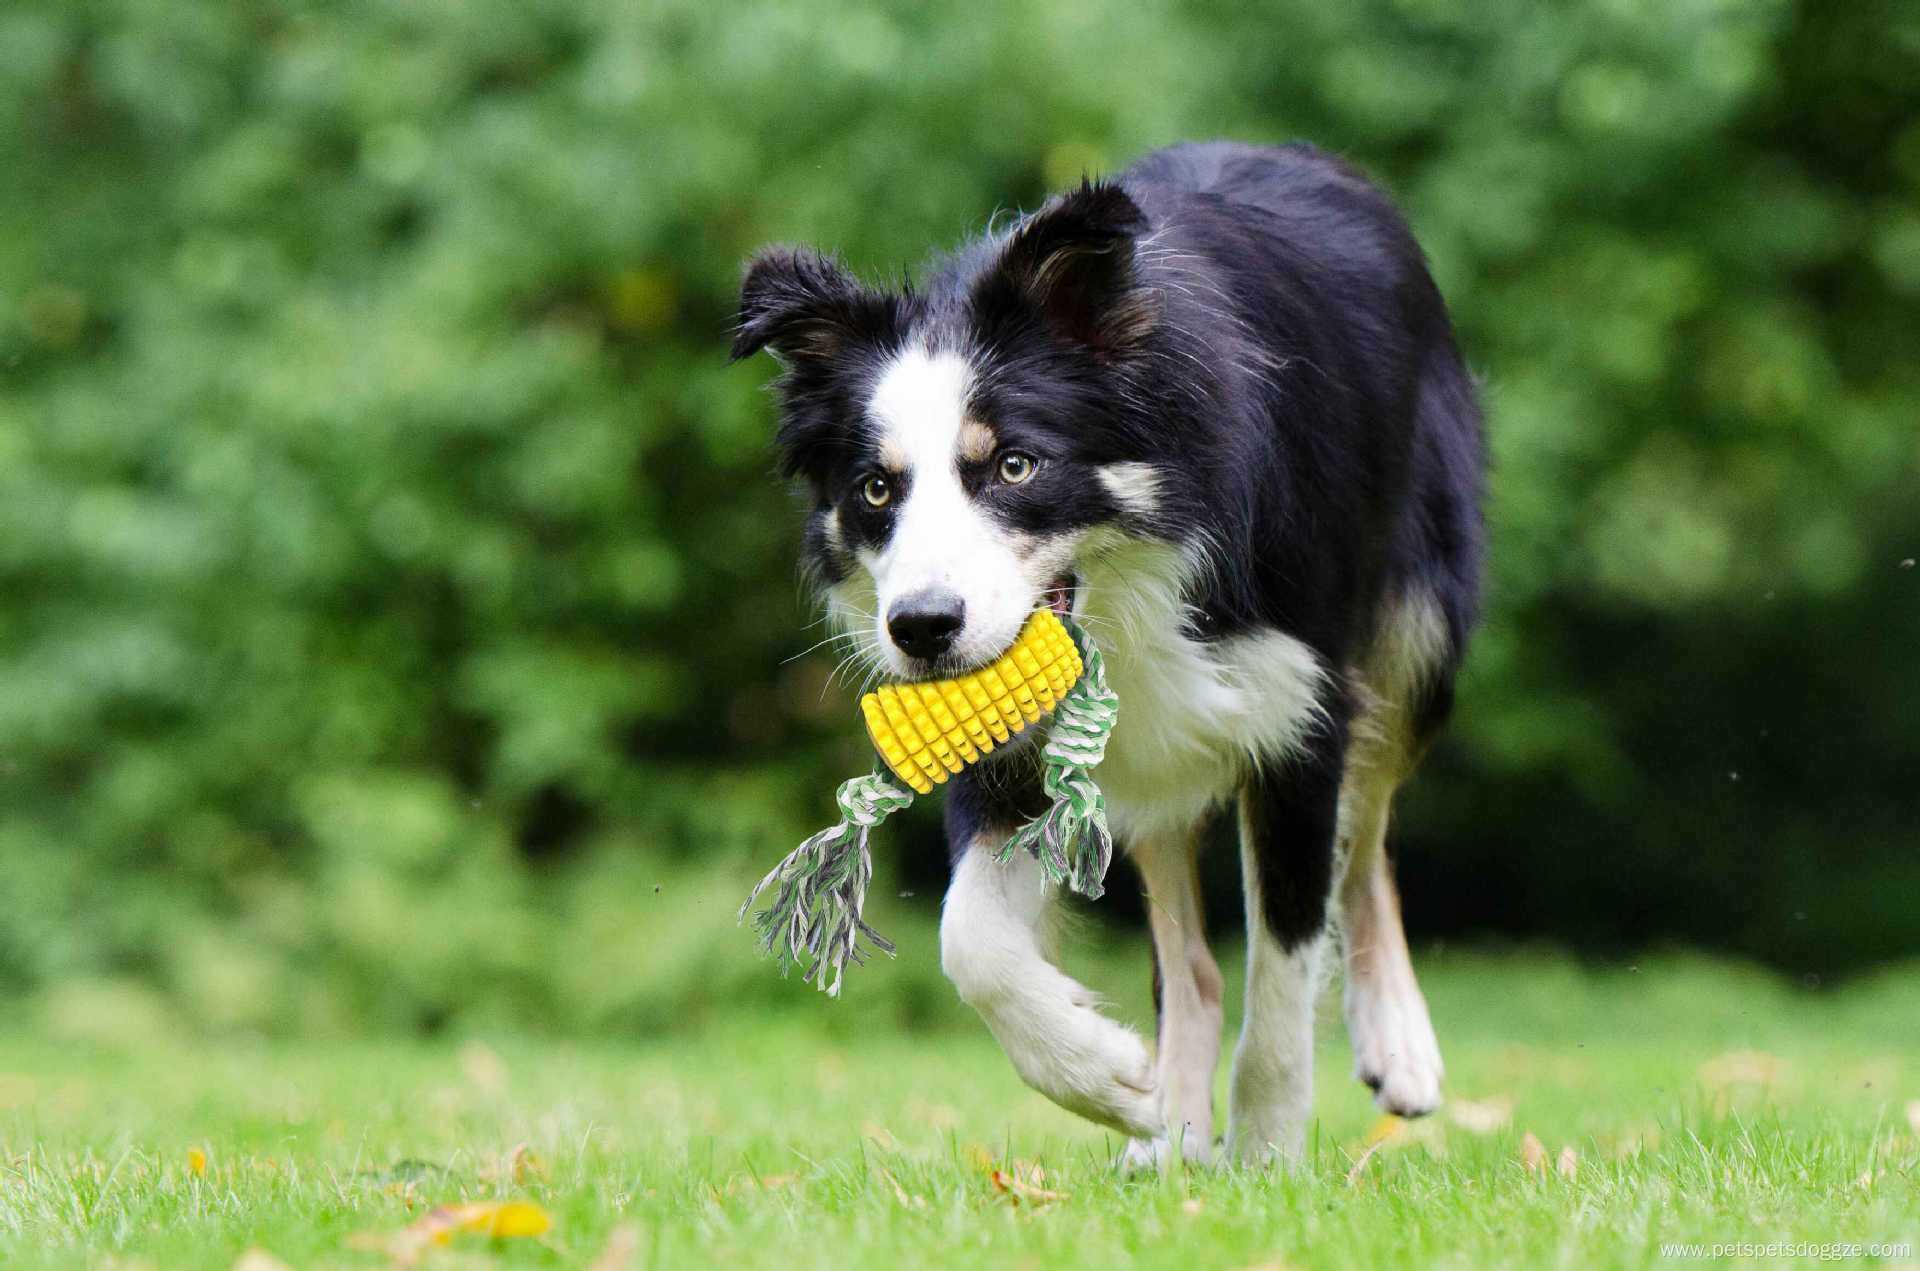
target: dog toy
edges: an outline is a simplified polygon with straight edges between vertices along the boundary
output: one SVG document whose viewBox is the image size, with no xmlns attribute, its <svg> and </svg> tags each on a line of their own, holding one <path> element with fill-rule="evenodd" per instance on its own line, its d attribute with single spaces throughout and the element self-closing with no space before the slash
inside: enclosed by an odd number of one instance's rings
<svg viewBox="0 0 1920 1271">
<path fill-rule="evenodd" d="M 1112 849 L 1103 796 L 1090 771 L 1102 760 L 1117 712 L 1117 697 L 1107 685 L 1101 655 L 1084 631 L 1043 608 L 1031 615 L 1013 645 L 989 666 L 961 677 L 883 687 L 862 697 L 861 708 L 879 760 L 872 772 L 843 783 L 835 794 L 842 820 L 807 839 L 757 884 L 739 912 L 743 921 L 763 892 L 773 889 L 769 905 L 752 916 L 762 949 L 776 958 L 783 974 L 797 961 L 815 986 L 837 997 L 846 963 L 866 961 L 860 938 L 891 957 L 895 947 L 865 923 L 861 915 L 873 871 L 867 836 L 873 827 L 1007 742 L 1050 711 L 1055 715 L 1043 750 L 1042 788 L 1052 803 L 1047 811 L 1016 831 L 997 855 L 1002 862 L 1022 848 L 1038 859 L 1047 882 L 1064 883 L 1092 900 L 1101 896 Z"/>
</svg>

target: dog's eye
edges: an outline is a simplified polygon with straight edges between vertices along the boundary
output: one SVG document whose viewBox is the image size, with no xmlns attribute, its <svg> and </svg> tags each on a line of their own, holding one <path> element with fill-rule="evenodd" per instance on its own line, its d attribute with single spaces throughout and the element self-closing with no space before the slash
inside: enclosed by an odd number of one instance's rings
<svg viewBox="0 0 1920 1271">
<path fill-rule="evenodd" d="M 885 507 L 890 501 L 892 496 L 891 486 L 885 477 L 874 475 L 866 478 L 861 487 L 862 495 L 868 505 L 875 508 Z"/>
<path fill-rule="evenodd" d="M 1029 455 L 1017 452 L 1007 452 L 1001 456 L 998 466 L 998 474 L 1001 481 L 1006 484 L 1015 485 L 1023 483 L 1032 477 L 1037 468 L 1037 461 Z"/>
</svg>

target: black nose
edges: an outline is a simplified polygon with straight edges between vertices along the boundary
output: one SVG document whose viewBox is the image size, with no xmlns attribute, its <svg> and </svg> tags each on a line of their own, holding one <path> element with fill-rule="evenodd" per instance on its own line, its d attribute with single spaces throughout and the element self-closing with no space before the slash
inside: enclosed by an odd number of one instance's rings
<svg viewBox="0 0 1920 1271">
<path fill-rule="evenodd" d="M 931 659 L 946 653 L 965 624 L 964 602 L 958 595 L 945 590 L 926 590 L 898 599 L 887 612 L 887 628 L 893 643 L 909 657 Z"/>
</svg>

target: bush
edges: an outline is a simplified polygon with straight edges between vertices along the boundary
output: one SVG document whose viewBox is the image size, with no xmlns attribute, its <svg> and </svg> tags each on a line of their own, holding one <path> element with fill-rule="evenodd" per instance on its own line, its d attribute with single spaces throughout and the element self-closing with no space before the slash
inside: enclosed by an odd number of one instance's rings
<svg viewBox="0 0 1920 1271">
<path fill-rule="evenodd" d="M 0 984 L 137 983 L 216 1027 L 422 1026 L 476 1014 L 554 1025 L 649 1022 L 742 985 L 702 971 L 742 885 L 825 813 L 831 783 L 863 761 L 843 688 L 831 684 L 792 571 L 794 522 L 771 480 L 764 367 L 723 362 L 739 260 L 763 240 L 813 240 L 886 274 L 1058 185 L 1182 136 L 1311 137 L 1353 156 L 1399 195 L 1429 250 L 1488 391 L 1497 459 L 1493 598 L 1453 735 L 1404 817 L 1410 911 L 1431 932 L 1537 928 L 1607 945 L 1675 935 L 1825 970 L 1912 947 L 1920 614 L 1920 475 L 1911 317 L 1920 288 L 1920 27 L 1897 4 L 1435 5 L 1113 7 L 992 3 L 957 22 L 911 5 L 526 3 L 176 6 L 19 0 L 0 19 L 0 165 L 0 737 Z M 921 816 L 906 876 L 929 894 L 940 854 Z M 681 903 L 650 906 L 649 878 L 672 878 Z"/>
</svg>

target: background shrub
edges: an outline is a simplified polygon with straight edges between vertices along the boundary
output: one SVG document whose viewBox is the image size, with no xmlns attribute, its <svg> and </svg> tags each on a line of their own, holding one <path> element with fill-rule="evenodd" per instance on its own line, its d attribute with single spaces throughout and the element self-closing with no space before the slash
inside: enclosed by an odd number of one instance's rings
<svg viewBox="0 0 1920 1271">
<path fill-rule="evenodd" d="M 1449 5 L 1429 2 L 1123 5 L 988 0 L 961 17 L 905 3 L 474 0 L 460 4 L 14 0 L 0 26 L 0 986 L 137 999 L 216 1028 L 434 1027 L 458 1016 L 557 1026 L 647 1026 L 738 996 L 781 997 L 731 924 L 740 884 L 825 814 L 831 783 L 863 761 L 855 724 L 792 574 L 794 513 L 772 482 L 764 365 L 723 362 L 739 261 L 765 240 L 814 241 L 883 276 L 1069 181 L 1180 137 L 1311 138 L 1349 155 L 1398 195 L 1428 249 L 1488 395 L 1496 457 L 1492 599 L 1452 733 L 1401 818 L 1410 921 L 1425 935 L 1540 933 L 1601 949 L 1687 939 L 1822 973 L 1913 950 L 1920 880 L 1914 775 L 1920 768 L 1920 359 L 1920 15 L 1893 0 Z M 908 910 L 931 911 L 944 857 L 925 814 L 897 841 Z M 900 1001 L 940 991 L 912 973 Z"/>
</svg>

